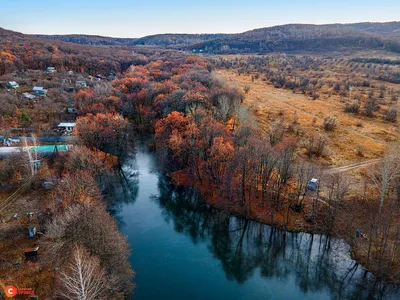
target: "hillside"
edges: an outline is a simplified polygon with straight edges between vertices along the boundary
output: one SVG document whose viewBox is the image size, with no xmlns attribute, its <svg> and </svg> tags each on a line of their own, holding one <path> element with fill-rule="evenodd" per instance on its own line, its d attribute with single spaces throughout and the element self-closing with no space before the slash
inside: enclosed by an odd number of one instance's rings
<svg viewBox="0 0 400 300">
<path fill-rule="evenodd" d="M 140 45 L 153 46 L 172 47 L 181 46 L 181 47 L 189 45 L 227 36 L 226 34 L 159 34 L 142 37 L 137 39 L 135 38 L 120 38 L 85 35 L 35 35 L 38 37 L 53 40 L 58 40 L 66 42 L 69 42 L 86 45 L 109 46 L 131 46 Z"/>
<path fill-rule="evenodd" d="M 137 39 L 133 38 L 120 38 L 108 37 L 92 35 L 82 35 L 78 34 L 66 35 L 42 35 L 38 34 L 40 35 L 35 35 L 36 37 L 51 40 L 55 40 L 85 45 L 108 46 L 134 45 L 134 44 Z"/>
<path fill-rule="evenodd" d="M 388 30 L 385 35 L 381 35 L 376 32 L 372 33 L 372 27 L 366 29 L 360 25 L 365 30 L 359 30 L 355 29 L 357 24 L 351 29 L 341 25 L 313 25 L 291 24 L 287 25 L 257 29 L 239 34 L 236 34 L 191 46 L 193 52 L 200 52 L 220 54 L 221 53 L 257 53 L 280 52 L 307 51 L 316 51 L 321 52 L 332 51 L 353 50 L 358 49 L 383 50 L 400 53 L 400 44 L 397 38 L 387 38 Z"/>
<path fill-rule="evenodd" d="M 102 74 L 117 73 L 122 71 L 133 63 L 138 64 L 147 63 L 147 59 L 144 55 L 153 51 L 155 49 L 139 47 L 139 48 L 123 46 L 103 47 L 96 47 L 40 38 L 0 28 L 0 75 L 9 73 L 23 69 L 38 69 L 43 70 L 50 66 L 56 67 L 59 70 L 63 69 L 81 72 L 86 72 L 93 75 Z M 160 48 L 161 53 L 165 52 Z"/>
<path fill-rule="evenodd" d="M 225 53 L 259 53 L 305 51 L 317 51 L 322 52 L 350 50 L 383 50 L 400 53 L 400 22 L 389 22 L 385 23 L 365 23 L 343 24 L 312 25 L 302 24 L 291 24 L 257 29 L 237 34 L 162 34 L 147 36 L 138 39 L 124 38 L 118 38 L 84 35 L 36 35 L 42 38 L 89 45 L 126 46 L 155 46 L 196 52 L 220 54 Z"/>
<path fill-rule="evenodd" d="M 332 28 L 343 29 L 347 29 L 354 30 L 371 33 L 380 35 L 384 37 L 400 38 L 400 22 L 388 22 L 382 23 L 362 22 L 364 23 L 342 24 L 332 24 L 327 26 Z"/>
</svg>

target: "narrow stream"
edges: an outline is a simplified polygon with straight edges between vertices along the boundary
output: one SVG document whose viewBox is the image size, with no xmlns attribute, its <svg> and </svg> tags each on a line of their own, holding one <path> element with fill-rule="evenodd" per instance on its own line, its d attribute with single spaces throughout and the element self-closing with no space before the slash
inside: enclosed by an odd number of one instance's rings
<svg viewBox="0 0 400 300">
<path fill-rule="evenodd" d="M 157 170 L 157 162 L 153 154 L 144 149 L 140 149 L 134 158 L 126 162 L 123 169 L 128 181 L 127 186 L 115 195 L 113 209 L 121 230 L 127 237 L 132 249 L 130 260 L 136 273 L 135 281 L 136 288 L 132 299 L 183 299 L 187 300 L 204 299 L 394 299 L 400 299 L 398 290 L 391 286 L 378 282 L 349 256 L 349 247 L 343 241 L 336 239 L 328 240 L 323 236 L 300 233 L 288 233 L 285 240 L 283 233 L 269 226 L 230 216 L 205 204 L 193 189 L 173 187 Z M 136 172 L 140 172 L 139 176 L 131 176 Z"/>
</svg>

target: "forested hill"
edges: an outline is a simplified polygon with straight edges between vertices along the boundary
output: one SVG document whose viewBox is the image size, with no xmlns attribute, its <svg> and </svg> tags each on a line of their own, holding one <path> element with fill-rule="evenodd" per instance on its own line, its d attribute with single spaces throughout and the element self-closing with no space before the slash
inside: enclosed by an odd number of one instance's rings
<svg viewBox="0 0 400 300">
<path fill-rule="evenodd" d="M 313 51 L 318 52 L 352 50 L 383 50 L 400 53 L 400 22 L 387 22 L 385 23 L 369 23 L 337 24 L 317 25 L 293 24 L 262 28 L 236 34 L 161 34 L 148 36 L 136 39 L 124 38 L 118 38 L 84 35 L 37 35 L 42 38 L 89 45 L 103 45 L 114 46 L 118 45 L 131 46 L 141 45 L 162 47 L 206 53 L 259 53 L 301 51 Z"/>
<path fill-rule="evenodd" d="M 377 34 L 383 37 L 389 37 L 396 38 L 400 39 L 400 22 L 388 22 L 382 23 L 362 22 L 364 23 L 341 24 L 332 24 L 328 26 L 332 28 L 343 29 L 348 29 Z"/>
<path fill-rule="evenodd" d="M 93 75 L 107 75 L 111 73 L 118 73 L 123 71 L 132 64 L 144 64 L 148 63 L 146 56 L 149 53 L 154 53 L 154 47 L 130 47 L 124 46 L 102 47 L 96 47 L 63 42 L 58 40 L 52 40 L 44 39 L 0 28 L 0 76 L 5 74 L 24 69 L 37 69 L 44 70 L 51 65 L 58 70 L 70 70 L 80 72 L 86 72 Z M 163 54 L 172 50 L 157 48 L 158 53 Z"/>
<path fill-rule="evenodd" d="M 391 25 L 391 31 L 387 28 L 383 28 L 381 24 L 366 26 L 359 24 L 342 25 L 338 24 L 326 25 L 311 25 L 295 24 L 279 26 L 257 29 L 239 34 L 230 35 L 230 36 L 196 44 L 191 46 L 191 50 L 196 52 L 213 53 L 262 53 L 275 52 L 308 51 L 323 52 L 328 51 L 359 50 L 383 50 L 400 53 L 400 37 L 397 37 L 398 33 L 395 27 L 400 27 L 400 22 Z"/>
<path fill-rule="evenodd" d="M 101 36 L 91 35 L 75 34 L 70 35 L 36 35 L 36 37 L 51 40 L 57 40 L 65 42 L 69 42 L 79 44 L 85 45 L 108 46 L 132 45 L 133 45 L 137 39 L 133 38 L 118 38 Z"/>
<path fill-rule="evenodd" d="M 85 35 L 35 35 L 38 37 L 53 40 L 57 40 L 87 45 L 110 46 L 124 45 L 126 46 L 145 45 L 167 47 L 182 47 L 210 40 L 227 36 L 227 34 L 159 34 L 157 35 L 152 35 L 139 38 L 120 38 Z"/>
</svg>

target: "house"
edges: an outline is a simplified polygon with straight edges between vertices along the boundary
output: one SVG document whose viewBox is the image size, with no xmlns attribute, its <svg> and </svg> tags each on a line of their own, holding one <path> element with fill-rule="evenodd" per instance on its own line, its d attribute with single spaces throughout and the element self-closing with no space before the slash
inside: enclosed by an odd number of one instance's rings
<svg viewBox="0 0 400 300">
<path fill-rule="evenodd" d="M 117 78 L 115 74 L 110 74 L 107 78 L 108 81 L 112 81 L 116 79 Z"/>
<path fill-rule="evenodd" d="M 38 95 L 42 96 L 46 95 L 47 91 L 48 90 L 44 89 L 42 88 L 44 87 L 34 86 L 32 90 L 32 92 Z"/>
<path fill-rule="evenodd" d="M 67 122 L 63 123 L 60 123 L 57 127 L 62 130 L 65 132 L 63 133 L 71 133 L 76 125 L 76 123 L 74 122 Z"/>
<path fill-rule="evenodd" d="M 73 114 L 71 113 L 77 113 L 78 110 L 76 108 L 72 107 L 67 107 L 67 113 Z"/>
<path fill-rule="evenodd" d="M 32 100 L 36 98 L 36 96 L 26 92 L 22 94 L 24 95 L 23 96 L 28 99 Z"/>
<path fill-rule="evenodd" d="M 56 71 L 57 70 L 53 67 L 47 67 L 47 70 L 46 68 L 45 73 L 52 74 L 50 73 L 55 73 Z"/>
<path fill-rule="evenodd" d="M 86 81 L 82 80 L 77 80 L 76 82 L 76 86 L 85 87 L 87 87 L 87 85 Z"/>
<path fill-rule="evenodd" d="M 74 91 L 74 87 L 68 86 L 69 87 L 64 87 L 64 90 L 67 92 L 73 92 Z"/>
<path fill-rule="evenodd" d="M 39 247 L 34 247 L 36 248 L 27 248 L 24 253 L 25 259 L 28 260 L 32 260 L 37 261 L 38 257 L 38 253 Z"/>
<path fill-rule="evenodd" d="M 67 83 L 71 83 L 71 79 L 67 79 L 63 78 L 65 79 L 61 79 L 61 83 L 63 84 Z"/>
<path fill-rule="evenodd" d="M 18 83 L 14 81 L 9 81 L 11 82 L 8 82 L 7 86 L 8 88 L 12 88 L 15 89 L 19 87 Z"/>
</svg>

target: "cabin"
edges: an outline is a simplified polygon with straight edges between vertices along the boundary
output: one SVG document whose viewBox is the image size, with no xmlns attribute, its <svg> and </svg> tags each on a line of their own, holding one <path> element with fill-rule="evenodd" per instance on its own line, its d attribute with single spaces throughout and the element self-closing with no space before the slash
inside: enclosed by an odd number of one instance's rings
<svg viewBox="0 0 400 300">
<path fill-rule="evenodd" d="M 7 87 L 10 88 L 15 89 L 19 87 L 18 83 L 14 81 L 10 81 L 9 83 L 8 81 Z"/>
<path fill-rule="evenodd" d="M 67 107 L 67 113 L 71 114 L 79 112 L 78 111 L 76 108 L 72 107 Z"/>
<path fill-rule="evenodd" d="M 36 248 L 27 248 L 24 253 L 25 259 L 28 260 L 32 260 L 37 261 L 38 257 L 38 253 L 39 247 L 34 247 Z"/>
<path fill-rule="evenodd" d="M 77 80 L 76 82 L 76 86 L 83 87 L 87 87 L 87 85 L 86 81 L 82 80 Z"/>
<path fill-rule="evenodd" d="M 61 79 L 61 83 L 64 84 L 69 83 L 70 84 L 71 83 L 71 79 L 65 78 L 63 79 Z"/>
<path fill-rule="evenodd" d="M 47 70 L 46 68 L 45 73 L 49 74 L 57 72 L 55 71 L 57 70 L 53 67 L 47 67 Z"/>
<path fill-rule="evenodd" d="M 24 95 L 23 96 L 28 99 L 32 100 L 36 98 L 36 96 L 26 92 L 22 94 Z"/>
<path fill-rule="evenodd" d="M 74 122 L 67 122 L 63 123 L 60 123 L 57 127 L 62 130 L 65 132 L 63 133 L 71 133 L 76 125 L 76 123 Z"/>
<path fill-rule="evenodd" d="M 42 87 L 36 86 L 34 86 L 32 90 L 32 92 L 36 94 L 36 95 L 45 96 L 47 92 L 47 90 Z"/>
<path fill-rule="evenodd" d="M 73 92 L 74 91 L 74 87 L 68 86 L 69 87 L 65 87 L 64 90 L 67 92 Z"/>
</svg>

